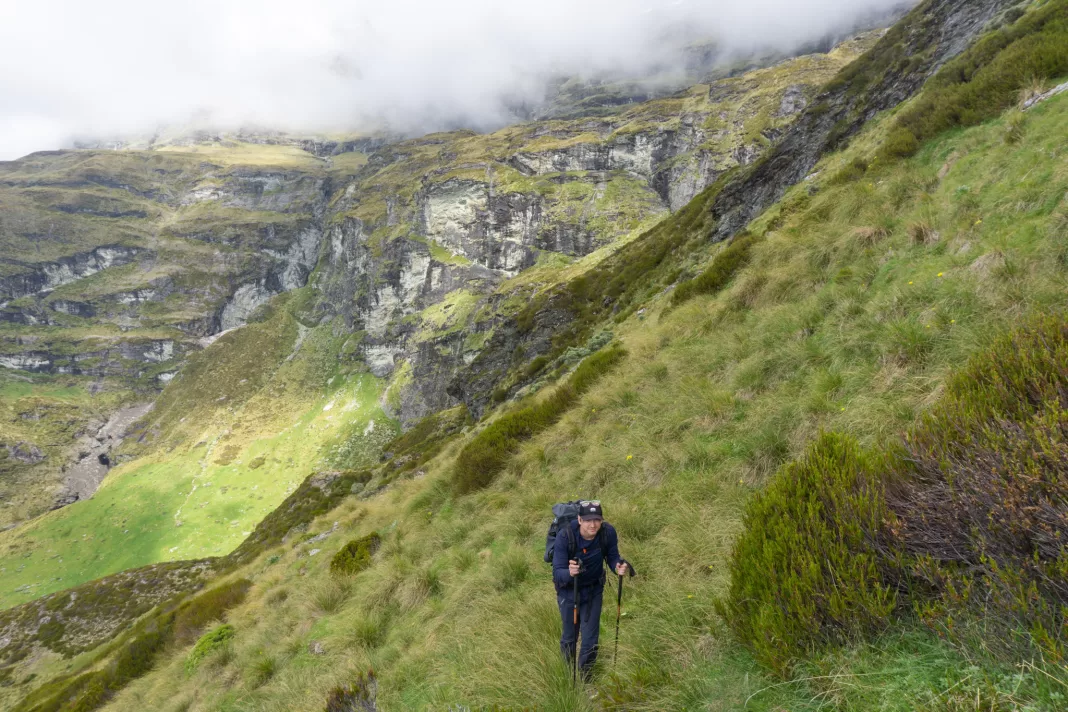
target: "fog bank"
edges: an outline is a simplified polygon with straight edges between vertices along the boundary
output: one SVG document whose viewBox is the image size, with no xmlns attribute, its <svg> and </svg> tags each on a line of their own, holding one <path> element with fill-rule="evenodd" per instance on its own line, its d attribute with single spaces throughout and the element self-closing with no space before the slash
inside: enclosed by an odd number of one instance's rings
<svg viewBox="0 0 1068 712">
<path fill-rule="evenodd" d="M 70 144 L 74 137 L 105 137 L 150 133 L 164 123 L 228 129 L 254 125 L 296 132 L 358 131 L 385 127 L 407 134 L 463 125 L 482 129 L 516 120 L 515 107 L 541 102 L 549 76 L 606 73 L 635 76 L 682 61 L 680 51 L 689 42 L 713 40 L 726 53 L 772 48 L 785 51 L 844 30 L 870 15 L 902 5 L 902 0 L 550 0 L 515 2 L 496 0 L 395 0 L 391 3 L 332 0 L 187 0 L 181 3 L 147 3 L 130 0 L 40 0 L 30 3 L 0 2 L 0 160 Z"/>
</svg>

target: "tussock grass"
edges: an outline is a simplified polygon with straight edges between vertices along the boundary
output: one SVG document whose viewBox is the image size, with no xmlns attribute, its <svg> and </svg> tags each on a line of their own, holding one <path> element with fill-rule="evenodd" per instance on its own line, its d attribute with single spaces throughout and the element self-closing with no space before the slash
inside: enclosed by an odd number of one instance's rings
<svg viewBox="0 0 1068 712">
<path fill-rule="evenodd" d="M 454 459 L 447 451 L 427 462 L 419 479 L 399 480 L 355 509 L 330 512 L 345 540 L 379 531 L 383 544 L 372 565 L 353 579 L 351 598 L 334 613 L 312 616 L 305 606 L 284 604 L 271 616 L 256 596 L 227 618 L 238 630 L 237 655 L 249 655 L 253 645 L 286 661 L 267 683 L 253 691 L 198 676 L 196 708 L 320 709 L 331 690 L 373 667 L 382 709 L 529 707 L 540 710 L 791 709 L 956 709 L 979 693 L 982 704 L 1057 709 L 1052 668 L 977 665 L 923 630 L 892 631 L 874 641 L 816 655 L 801 665 L 792 680 L 775 679 L 732 643 L 712 604 L 729 589 L 728 562 L 746 504 L 783 462 L 802 455 L 822 430 L 841 432 L 868 449 L 897 436 L 940 399 L 948 374 L 1026 314 L 1061 305 L 1068 286 L 1050 231 L 1068 184 L 1061 153 L 1068 98 L 1059 96 L 1030 110 L 1027 130 L 1019 144 L 1006 144 L 1001 120 L 927 142 L 914 157 L 868 170 L 857 181 L 808 183 L 791 191 L 782 205 L 749 226 L 762 239 L 728 285 L 664 311 L 670 297 L 652 295 L 643 316 L 626 315 L 612 328 L 628 355 L 549 424 L 509 451 L 493 482 L 462 496 L 451 489 Z M 550 504 L 582 496 L 600 498 L 621 536 L 621 550 L 642 575 L 625 582 L 619 656 L 613 667 L 614 609 L 609 603 L 602 618 L 602 660 L 593 684 L 601 703 L 572 688 L 558 651 L 559 615 L 547 569 L 538 562 Z M 188 695 L 190 688 L 173 682 L 173 657 L 115 698 L 113 710 L 139 710 Z M 328 557 L 290 557 L 288 543 L 270 575 L 308 584 L 330 578 Z M 890 213 L 900 225 L 872 245 L 856 240 L 854 229 L 878 225 Z M 915 241 L 904 227 L 922 221 L 942 236 L 933 243 Z M 663 228 L 700 224 L 700 205 Z M 982 260 L 997 252 L 1012 269 L 994 269 Z M 937 175 L 953 152 L 962 156 L 940 180 Z M 634 269 L 669 259 L 667 248 Z M 307 653 L 309 640 L 322 641 L 324 655 Z M 831 158 L 822 168 L 859 157 L 849 153 Z M 759 291 L 747 285 L 759 274 L 768 280 Z M 436 593 L 425 576 L 436 564 Z M 715 258 L 707 249 L 695 274 Z M 923 191 L 900 191 L 909 182 Z"/>
<path fill-rule="evenodd" d="M 337 612 L 351 596 L 351 584 L 333 577 L 328 580 L 313 581 L 309 593 L 309 600 L 314 612 L 321 614 L 332 614 Z"/>
</svg>

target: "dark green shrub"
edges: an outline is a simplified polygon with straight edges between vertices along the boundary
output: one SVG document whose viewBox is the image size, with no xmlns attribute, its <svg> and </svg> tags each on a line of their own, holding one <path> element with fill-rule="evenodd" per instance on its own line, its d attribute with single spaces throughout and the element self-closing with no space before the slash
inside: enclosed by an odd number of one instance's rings
<svg viewBox="0 0 1068 712">
<path fill-rule="evenodd" d="M 91 678 L 88 683 L 76 698 L 71 703 L 60 708 L 65 712 L 89 712 L 102 706 L 109 700 L 114 692 L 109 688 L 106 675 L 98 673 Z"/>
<path fill-rule="evenodd" d="M 371 565 L 373 556 L 380 546 L 381 540 L 377 533 L 373 533 L 350 541 L 336 553 L 331 562 L 330 569 L 333 574 L 347 576 L 354 575 L 367 568 Z"/>
<path fill-rule="evenodd" d="M 120 650 L 109 669 L 108 682 L 108 687 L 114 689 L 120 689 L 129 682 L 139 677 L 151 669 L 156 654 L 160 652 L 170 639 L 170 631 L 166 627 L 152 626 L 153 629 L 144 631 Z"/>
<path fill-rule="evenodd" d="M 206 624 L 221 617 L 226 611 L 243 601 L 252 585 L 248 579 L 239 579 L 232 582 L 215 587 L 183 603 L 178 607 L 171 625 L 175 642 L 179 645 L 185 645 L 196 639 Z"/>
<path fill-rule="evenodd" d="M 617 347 L 600 351 L 583 361 L 568 380 L 547 397 L 533 402 L 503 415 L 484 429 L 465 446 L 457 458 L 453 474 L 453 483 L 459 493 L 463 494 L 488 486 L 502 469 L 521 442 L 546 429 L 554 423 L 602 376 L 625 357 L 625 351 Z"/>
<path fill-rule="evenodd" d="M 891 160 L 910 157 L 914 155 L 919 151 L 920 143 L 913 131 L 907 128 L 899 127 L 892 130 L 880 149 L 880 157 L 885 160 Z"/>
<path fill-rule="evenodd" d="M 826 645 L 883 628 L 895 605 L 895 592 L 883 584 L 872 542 L 888 515 L 883 492 L 868 456 L 848 437 L 824 433 L 802 458 L 783 467 L 772 483 L 749 503 L 744 518 L 744 532 L 734 546 L 730 561 L 731 583 L 727 599 L 717 603 L 717 610 L 740 641 L 750 648 L 758 660 L 780 673 L 786 672 L 795 660 Z"/>
<path fill-rule="evenodd" d="M 696 295 L 716 293 L 726 286 L 741 267 L 748 263 L 752 246 L 762 239 L 752 234 L 743 234 L 732 239 L 728 245 L 716 255 L 711 265 L 699 276 L 678 286 L 672 295 L 671 306 L 678 306 Z"/>
<path fill-rule="evenodd" d="M 503 467 L 520 443 L 552 425 L 577 398 L 569 384 L 565 383 L 557 388 L 548 398 L 505 414 L 484 429 L 464 447 L 457 459 L 454 471 L 454 482 L 459 493 L 463 494 L 488 486 Z"/>
<path fill-rule="evenodd" d="M 211 654 L 230 642 L 235 637 L 236 632 L 232 625 L 224 624 L 203 635 L 198 641 L 187 657 L 185 663 L 186 674 L 192 674 L 202 661 Z"/>
<path fill-rule="evenodd" d="M 839 185 L 855 181 L 864 176 L 868 169 L 868 161 L 862 157 L 856 157 L 834 175 L 831 179 L 831 184 L 835 185 Z"/>
<path fill-rule="evenodd" d="M 535 358 L 528 364 L 524 370 L 524 376 L 529 379 L 538 374 L 550 361 L 549 357 L 543 355 Z"/>
<path fill-rule="evenodd" d="M 616 366 L 626 356 L 626 352 L 620 347 L 599 352 L 587 358 L 575 371 L 567 381 L 577 398 L 586 392 L 602 377 Z"/>
</svg>

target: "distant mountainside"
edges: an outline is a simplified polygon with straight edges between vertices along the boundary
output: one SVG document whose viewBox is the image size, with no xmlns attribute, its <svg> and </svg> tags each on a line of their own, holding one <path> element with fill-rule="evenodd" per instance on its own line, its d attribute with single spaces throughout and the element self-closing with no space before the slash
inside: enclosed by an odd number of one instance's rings
<svg viewBox="0 0 1068 712">
<path fill-rule="evenodd" d="M 387 139 L 351 137 L 312 139 L 277 135 L 166 134 L 122 150 L 91 149 L 38 154 L 0 166 L 0 362 L 6 369 L 4 465 L 2 522 L 13 523 L 90 493 L 95 486 L 74 485 L 89 468 L 101 479 L 99 432 L 120 406 L 147 403 L 179 372 L 181 364 L 223 332 L 242 325 L 274 296 L 311 284 L 318 290 L 306 321 L 309 327 L 331 321 L 353 334 L 346 343 L 352 358 L 365 361 L 376 378 L 394 378 L 392 416 L 407 424 L 458 401 L 448 394 L 451 376 L 475 357 L 498 323 L 566 267 L 574 274 L 680 206 L 730 168 L 756 161 L 811 100 L 817 88 L 877 38 L 870 33 L 823 54 L 805 56 L 627 109 L 612 117 L 534 122 L 483 135 L 461 131 L 390 143 Z"/>
<path fill-rule="evenodd" d="M 0 165 L 0 517 L 0 701 L 11 710 L 436 709 L 973 709 L 1059 709 L 1064 672 L 1062 510 L 1065 281 L 1068 177 L 1064 170 L 1068 0 L 925 0 L 887 29 L 864 32 L 816 52 L 723 74 L 644 102 L 635 88 L 563 83 L 548 117 L 489 132 L 453 131 L 414 138 L 173 132 L 119 147 L 41 153 Z M 591 686 L 573 686 L 557 654 L 558 614 L 539 561 L 549 505 L 582 496 L 599 497 L 640 577 L 626 581 L 618 660 L 606 655 Z M 960 472 L 1007 495 L 953 489 Z M 966 500 L 990 503 L 1000 518 L 978 516 Z"/>
</svg>

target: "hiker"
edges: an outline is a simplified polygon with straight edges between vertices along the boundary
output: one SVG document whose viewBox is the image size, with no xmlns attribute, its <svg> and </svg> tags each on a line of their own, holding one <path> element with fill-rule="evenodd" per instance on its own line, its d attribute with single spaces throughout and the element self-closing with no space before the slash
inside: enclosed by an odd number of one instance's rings
<svg viewBox="0 0 1068 712">
<path fill-rule="evenodd" d="M 602 598 L 606 581 L 605 564 L 621 577 L 628 572 L 628 563 L 619 556 L 618 539 L 615 529 L 603 520 L 603 511 L 600 501 L 579 501 L 577 519 L 563 525 L 570 528 L 571 536 L 565 530 L 555 537 L 552 560 L 553 574 L 563 626 L 561 650 L 566 660 L 573 662 L 579 635 L 581 631 L 582 646 L 578 661 L 584 679 L 588 681 L 592 667 L 597 657 Z M 575 624 L 575 601 L 576 591 L 578 599 L 578 625 Z"/>
</svg>

